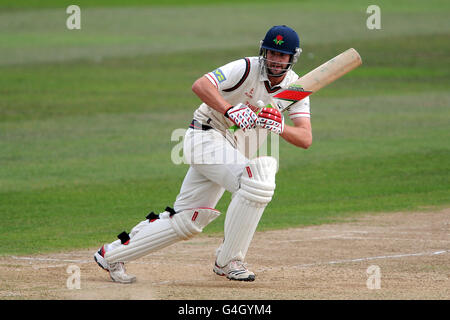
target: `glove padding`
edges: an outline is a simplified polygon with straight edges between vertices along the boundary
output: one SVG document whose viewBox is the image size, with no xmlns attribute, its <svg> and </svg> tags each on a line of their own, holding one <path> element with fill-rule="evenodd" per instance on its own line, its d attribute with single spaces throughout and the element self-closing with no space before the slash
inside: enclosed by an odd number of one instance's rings
<svg viewBox="0 0 450 320">
<path fill-rule="evenodd" d="M 245 131 L 245 130 L 255 128 L 258 123 L 258 116 L 246 105 L 239 103 L 238 105 L 231 107 L 225 112 L 225 116 L 234 122 L 238 126 Z"/>
<path fill-rule="evenodd" d="M 265 129 L 267 129 L 277 134 L 279 134 L 283 133 L 284 129 L 284 118 L 280 111 L 278 109 L 271 107 L 270 108 L 266 107 L 267 108 L 262 108 L 261 110 L 258 114 L 259 126 Z"/>
</svg>

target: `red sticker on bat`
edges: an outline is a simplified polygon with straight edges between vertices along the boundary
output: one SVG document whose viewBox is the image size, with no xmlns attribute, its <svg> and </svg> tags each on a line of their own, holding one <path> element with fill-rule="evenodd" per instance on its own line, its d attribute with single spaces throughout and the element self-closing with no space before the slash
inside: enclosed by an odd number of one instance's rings
<svg viewBox="0 0 450 320">
<path fill-rule="evenodd" d="M 313 92 L 309 91 L 298 90 L 291 88 L 282 91 L 274 96 L 274 98 L 275 98 L 292 101 L 299 101 L 310 95 Z"/>
</svg>

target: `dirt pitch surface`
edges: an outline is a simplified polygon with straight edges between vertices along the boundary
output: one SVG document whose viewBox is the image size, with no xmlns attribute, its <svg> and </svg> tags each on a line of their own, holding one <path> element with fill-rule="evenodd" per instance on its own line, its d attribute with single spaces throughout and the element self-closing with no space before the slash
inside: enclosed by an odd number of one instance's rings
<svg viewBox="0 0 450 320">
<path fill-rule="evenodd" d="M 179 243 L 127 264 L 128 272 L 137 276 L 138 280 L 133 284 L 119 284 L 111 281 L 108 274 L 97 266 L 92 257 L 97 248 L 80 251 L 40 255 L 0 257 L 0 299 L 208 299 L 212 300 L 245 299 L 283 299 L 450 299 L 450 208 L 436 212 L 380 214 L 370 215 L 340 223 L 275 231 L 257 232 L 247 255 L 248 266 L 257 276 L 254 282 L 233 282 L 212 273 L 215 249 L 222 241 L 221 237 L 200 235 L 193 239 Z M 79 271 L 79 282 L 75 281 L 77 273 L 68 274 L 72 270 Z"/>
</svg>

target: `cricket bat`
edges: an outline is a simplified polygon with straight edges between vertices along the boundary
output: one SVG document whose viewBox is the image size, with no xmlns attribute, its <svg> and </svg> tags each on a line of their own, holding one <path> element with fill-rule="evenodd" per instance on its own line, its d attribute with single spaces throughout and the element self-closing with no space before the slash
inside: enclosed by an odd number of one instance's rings
<svg viewBox="0 0 450 320">
<path fill-rule="evenodd" d="M 292 83 L 285 89 L 273 96 L 271 100 L 271 104 L 282 112 L 293 106 L 294 104 L 326 86 L 362 64 L 362 60 L 358 52 L 354 48 L 350 48 L 337 56 L 324 63 Z M 229 129 L 233 131 L 238 130 L 238 126 L 233 126 Z"/>
<path fill-rule="evenodd" d="M 318 91 L 362 64 L 362 60 L 358 52 L 354 48 L 350 48 L 342 53 L 319 66 L 294 82 L 290 84 L 288 88 L 273 96 L 273 101 L 280 110 L 281 112 L 288 109 L 297 102 Z"/>
</svg>

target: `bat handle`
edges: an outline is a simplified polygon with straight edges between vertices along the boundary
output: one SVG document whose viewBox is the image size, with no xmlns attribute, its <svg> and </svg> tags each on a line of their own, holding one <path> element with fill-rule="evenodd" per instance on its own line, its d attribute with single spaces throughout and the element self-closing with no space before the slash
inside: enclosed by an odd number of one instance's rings
<svg viewBox="0 0 450 320">
<path fill-rule="evenodd" d="M 280 109 L 276 102 L 272 96 L 270 96 L 269 103 L 270 101 L 270 105 L 280 111 Z"/>
</svg>

